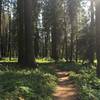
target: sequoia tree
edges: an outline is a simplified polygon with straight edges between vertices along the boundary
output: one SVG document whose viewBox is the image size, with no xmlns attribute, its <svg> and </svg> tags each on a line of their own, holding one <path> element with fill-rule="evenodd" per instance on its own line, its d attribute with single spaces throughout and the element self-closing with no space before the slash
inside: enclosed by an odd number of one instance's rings
<svg viewBox="0 0 100 100">
<path fill-rule="evenodd" d="M 25 65 L 30 66 L 34 66 L 34 61 L 35 61 L 34 57 L 33 48 L 33 40 L 32 27 L 32 0 L 24 0 L 24 16 L 25 30 L 25 57 L 24 55 L 25 59 Z"/>
<path fill-rule="evenodd" d="M 18 19 L 20 20 L 18 20 L 19 24 L 19 28 L 18 26 L 19 32 L 18 30 L 19 34 L 18 37 L 19 39 L 18 38 L 19 44 L 19 60 L 18 58 L 19 64 L 23 65 L 27 67 L 33 67 L 35 66 L 35 62 L 33 50 L 33 41 L 32 26 L 32 0 L 26 0 L 22 1 L 24 0 L 19 0 L 18 2 L 18 6 L 19 10 L 18 8 L 19 15 Z"/>
</svg>

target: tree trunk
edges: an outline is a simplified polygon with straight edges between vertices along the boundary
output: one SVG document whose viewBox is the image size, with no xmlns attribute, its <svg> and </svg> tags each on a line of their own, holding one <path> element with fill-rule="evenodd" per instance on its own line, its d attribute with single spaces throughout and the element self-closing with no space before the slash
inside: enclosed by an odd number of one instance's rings
<svg viewBox="0 0 100 100">
<path fill-rule="evenodd" d="M 18 0 L 17 3 L 18 7 L 17 5 L 17 9 L 18 13 L 17 11 L 18 15 L 18 25 L 17 30 L 18 28 L 17 32 L 18 30 L 18 63 L 21 65 L 26 65 L 24 64 L 25 62 L 25 57 L 24 59 L 25 51 L 25 40 L 24 27 L 24 14 L 23 16 L 24 12 L 24 8 L 23 10 L 24 6 L 24 1 L 22 0 Z"/>
<path fill-rule="evenodd" d="M 54 27 L 56 25 L 54 25 L 52 30 L 52 58 L 57 62 L 59 57 L 58 56 L 58 46 L 57 41 L 58 41 L 57 37 L 57 33 L 56 29 L 55 31 L 56 27 Z"/>
<path fill-rule="evenodd" d="M 33 67 L 31 66 L 35 67 L 35 62 L 33 50 L 33 40 L 32 27 L 32 0 L 24 0 L 24 15 L 25 21 L 24 19 L 25 23 L 25 57 L 24 55 L 25 59 L 25 66 L 26 66 Z"/>
<path fill-rule="evenodd" d="M 89 35 L 89 39 L 88 46 L 89 44 L 87 55 L 88 53 L 88 59 L 90 64 L 93 64 L 94 60 L 94 50 L 95 46 L 93 45 L 95 45 L 94 41 L 95 43 L 95 38 L 94 25 L 95 27 L 94 22 L 94 11 L 95 13 L 94 8 L 94 0 L 91 0 L 91 22 Z"/>
<path fill-rule="evenodd" d="M 34 39 L 34 54 L 37 59 L 39 56 L 39 32 L 37 28 L 37 23 L 35 27 L 36 29 Z"/>
<path fill-rule="evenodd" d="M 49 40 L 49 32 L 47 31 L 45 38 L 45 49 L 44 53 L 45 51 L 44 57 L 48 57 L 48 48 L 49 42 L 48 44 Z"/>
<path fill-rule="evenodd" d="M 76 35 L 76 53 L 75 51 L 76 59 L 76 64 L 78 61 L 78 39 Z"/>
<path fill-rule="evenodd" d="M 72 62 L 73 58 L 74 46 L 74 34 L 73 23 L 71 25 L 71 37 L 70 50 L 70 62 Z"/>
<path fill-rule="evenodd" d="M 10 8 L 9 4 L 8 6 L 8 11 L 9 23 L 9 29 L 8 36 L 9 34 L 8 45 L 8 54 L 10 62 L 11 60 L 11 55 L 12 57 L 11 52 L 12 51 L 11 44 L 12 44 L 11 41 L 11 36 L 12 32 L 11 29 L 12 31 L 11 26 L 11 14 L 9 10 Z M 4 51 L 5 51 L 5 50 L 4 49 Z M 4 56 L 5 56 L 5 55 L 4 54 Z"/>
<path fill-rule="evenodd" d="M 97 75 L 100 79 L 100 0 L 96 0 L 96 47 L 97 61 Z"/>
<path fill-rule="evenodd" d="M 0 0 L 0 60 L 1 58 L 1 17 L 2 5 L 2 0 Z"/>
</svg>

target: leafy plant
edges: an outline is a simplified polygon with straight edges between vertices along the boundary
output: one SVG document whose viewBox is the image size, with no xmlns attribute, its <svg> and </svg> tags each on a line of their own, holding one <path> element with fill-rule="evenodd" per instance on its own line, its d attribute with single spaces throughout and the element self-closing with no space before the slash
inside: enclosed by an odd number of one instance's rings
<svg viewBox="0 0 100 100">
<path fill-rule="evenodd" d="M 99 80 L 96 76 L 96 71 L 95 67 L 93 68 L 89 69 L 91 68 L 83 68 L 80 70 L 78 74 L 75 72 L 70 72 L 70 78 L 74 80 L 78 87 L 80 91 L 80 93 L 79 91 L 80 95 L 79 99 L 82 100 L 100 100 L 100 78 Z"/>
<path fill-rule="evenodd" d="M 52 92 L 56 85 L 57 79 L 56 75 L 52 74 L 47 71 L 47 68 L 46 71 L 44 66 L 43 68 L 39 68 L 35 70 L 31 69 L 32 70 L 11 70 L 7 69 L 9 70 L 0 71 L 0 100 L 20 100 L 18 99 L 22 98 L 26 100 L 52 100 Z"/>
</svg>

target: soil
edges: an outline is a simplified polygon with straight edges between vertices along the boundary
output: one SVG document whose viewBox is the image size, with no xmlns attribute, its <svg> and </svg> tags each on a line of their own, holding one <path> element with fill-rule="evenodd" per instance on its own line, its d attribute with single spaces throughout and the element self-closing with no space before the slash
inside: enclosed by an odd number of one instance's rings
<svg viewBox="0 0 100 100">
<path fill-rule="evenodd" d="M 56 73 L 58 77 L 58 84 L 53 94 L 53 100 L 78 100 L 77 97 L 77 93 L 78 95 L 77 90 L 77 89 L 75 85 L 71 79 L 69 77 L 69 72 L 65 71 L 63 71 L 56 69 Z"/>
</svg>

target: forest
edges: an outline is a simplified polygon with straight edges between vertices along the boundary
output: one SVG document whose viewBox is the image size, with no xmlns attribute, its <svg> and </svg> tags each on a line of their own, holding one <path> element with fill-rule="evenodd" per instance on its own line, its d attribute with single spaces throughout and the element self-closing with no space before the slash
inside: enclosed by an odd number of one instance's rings
<svg viewBox="0 0 100 100">
<path fill-rule="evenodd" d="M 0 0 L 0 100 L 100 100 L 100 0 Z"/>
</svg>

